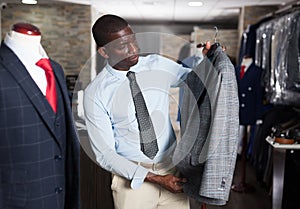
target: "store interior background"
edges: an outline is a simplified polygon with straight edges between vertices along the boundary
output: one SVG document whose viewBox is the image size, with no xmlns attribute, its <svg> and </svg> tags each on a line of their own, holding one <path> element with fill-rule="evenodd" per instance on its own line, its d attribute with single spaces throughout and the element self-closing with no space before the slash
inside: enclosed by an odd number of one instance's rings
<svg viewBox="0 0 300 209">
<path fill-rule="evenodd" d="M 42 44 L 50 57 L 62 65 L 66 75 L 70 92 L 76 96 L 73 102 L 73 109 L 75 116 L 78 116 L 78 103 L 77 92 L 83 89 L 97 73 L 97 67 L 102 64 L 96 52 L 96 47 L 91 35 L 90 29 L 94 21 L 103 14 L 113 12 L 126 18 L 136 32 L 141 33 L 155 32 L 160 36 L 155 36 L 156 41 L 145 47 L 175 60 L 178 58 L 180 49 L 192 39 L 197 43 L 214 40 L 215 31 L 214 26 L 218 27 L 217 41 L 226 47 L 227 54 L 231 57 L 234 64 L 237 62 L 241 37 L 249 24 L 253 24 L 270 14 L 295 2 L 291 0 L 249 0 L 245 1 L 237 0 L 203 0 L 204 5 L 210 2 L 210 7 L 189 8 L 181 5 L 187 4 L 187 0 L 144 0 L 140 1 L 134 0 L 111 0 L 107 1 L 101 0 L 61 0 L 57 1 L 51 0 L 39 0 L 37 5 L 23 5 L 20 0 L 13 0 L 5 1 L 1 0 L 1 23 L 0 32 L 2 40 L 15 22 L 27 22 L 38 26 L 42 33 Z M 110 192 L 110 175 L 96 165 L 93 161 L 93 156 L 88 147 L 87 138 L 84 126 L 80 126 L 79 130 L 83 147 L 81 155 L 81 181 L 82 205 L 84 209 L 112 209 L 112 200 Z M 247 165 L 248 179 L 257 189 L 252 193 L 237 193 L 231 192 L 230 200 L 226 208 L 239 209 L 258 208 L 271 209 L 271 193 L 255 183 L 255 174 L 251 174 L 251 165 Z M 170 94 L 172 103 L 170 107 L 174 128 L 178 130 L 178 126 L 176 122 L 178 102 L 178 89 L 174 89 Z M 131 5 L 136 8 L 136 13 L 126 9 Z M 214 16 L 210 16 L 208 10 L 215 10 Z M 182 18 L 180 14 L 191 14 Z M 235 175 L 239 178 L 239 171 L 237 170 Z M 160 16 L 166 9 L 168 13 Z M 211 205 L 206 208 L 216 208 Z"/>
</svg>

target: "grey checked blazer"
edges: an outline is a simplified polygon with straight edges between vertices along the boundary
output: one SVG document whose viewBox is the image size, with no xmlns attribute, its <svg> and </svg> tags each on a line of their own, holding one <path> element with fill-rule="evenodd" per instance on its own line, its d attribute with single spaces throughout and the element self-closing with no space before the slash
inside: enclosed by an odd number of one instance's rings
<svg viewBox="0 0 300 209">
<path fill-rule="evenodd" d="M 235 74 L 235 70 L 227 55 L 218 46 L 212 57 L 204 59 L 188 76 L 184 88 L 182 109 L 181 110 L 181 138 L 176 147 L 173 158 L 173 163 L 176 164 L 178 169 L 188 181 L 184 186 L 184 193 L 200 202 L 216 205 L 224 205 L 228 201 L 236 159 L 238 141 L 239 121 L 239 112 L 238 93 Z"/>
<path fill-rule="evenodd" d="M 54 114 L 49 104 L 42 93 L 29 74 L 25 67 L 13 52 L 2 42 L 0 49 L 0 209 L 79 209 L 79 145 L 78 136 L 73 121 L 71 110 L 70 101 L 64 78 L 63 69 L 56 63 L 51 61 L 57 83 L 58 101 L 58 113 Z"/>
</svg>

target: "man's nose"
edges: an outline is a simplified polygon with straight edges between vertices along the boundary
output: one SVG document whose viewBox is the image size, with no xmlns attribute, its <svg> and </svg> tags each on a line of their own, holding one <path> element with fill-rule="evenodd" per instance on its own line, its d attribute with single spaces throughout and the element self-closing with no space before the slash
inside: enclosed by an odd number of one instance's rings
<svg viewBox="0 0 300 209">
<path fill-rule="evenodd" d="M 139 48 L 137 44 L 135 43 L 129 43 L 129 47 L 128 45 L 129 49 L 129 52 L 133 54 L 136 54 L 138 52 Z"/>
</svg>

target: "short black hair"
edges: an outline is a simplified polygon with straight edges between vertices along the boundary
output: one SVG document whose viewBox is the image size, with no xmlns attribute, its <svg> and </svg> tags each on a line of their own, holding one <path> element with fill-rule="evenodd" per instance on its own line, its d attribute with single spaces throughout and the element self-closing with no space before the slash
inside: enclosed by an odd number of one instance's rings
<svg viewBox="0 0 300 209">
<path fill-rule="evenodd" d="M 123 29 L 129 25 L 127 21 L 120 17 L 115 15 L 109 14 L 108 14 L 100 17 L 94 24 L 92 28 L 92 32 L 93 36 L 98 48 L 103 46 L 110 42 L 112 40 L 109 40 L 109 34 L 118 32 L 119 31 Z"/>
</svg>

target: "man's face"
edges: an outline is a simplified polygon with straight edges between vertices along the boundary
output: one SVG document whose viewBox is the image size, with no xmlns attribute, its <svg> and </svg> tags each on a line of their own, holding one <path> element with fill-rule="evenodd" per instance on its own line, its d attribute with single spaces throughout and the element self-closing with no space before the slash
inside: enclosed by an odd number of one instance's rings
<svg viewBox="0 0 300 209">
<path fill-rule="evenodd" d="M 130 27 L 129 26 L 117 32 L 110 34 L 109 39 L 112 41 L 103 47 L 102 47 L 107 57 L 109 64 L 115 68 L 115 69 L 124 71 L 128 71 L 130 67 L 134 66 L 138 61 L 139 56 L 138 55 L 139 50 L 137 42 L 134 34 Z"/>
</svg>

